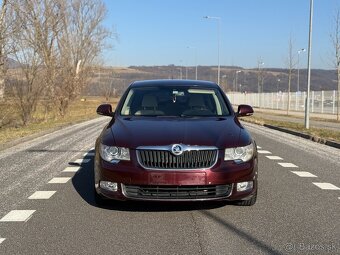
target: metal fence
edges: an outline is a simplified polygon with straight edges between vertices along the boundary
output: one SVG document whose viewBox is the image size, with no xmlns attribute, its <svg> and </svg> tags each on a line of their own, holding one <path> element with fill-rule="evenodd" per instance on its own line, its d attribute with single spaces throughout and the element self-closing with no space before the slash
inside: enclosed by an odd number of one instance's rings
<svg viewBox="0 0 340 255">
<path fill-rule="evenodd" d="M 288 92 L 268 93 L 238 93 L 232 92 L 227 94 L 232 104 L 236 105 L 243 104 L 248 104 L 254 107 L 282 110 L 287 110 L 288 98 Z M 313 113 L 318 113 L 337 114 L 337 107 L 339 103 L 337 100 L 337 91 L 335 90 L 333 91 L 311 91 L 310 96 L 310 111 Z M 295 111 L 304 111 L 305 105 L 306 92 L 290 92 L 290 102 L 289 109 Z"/>
</svg>

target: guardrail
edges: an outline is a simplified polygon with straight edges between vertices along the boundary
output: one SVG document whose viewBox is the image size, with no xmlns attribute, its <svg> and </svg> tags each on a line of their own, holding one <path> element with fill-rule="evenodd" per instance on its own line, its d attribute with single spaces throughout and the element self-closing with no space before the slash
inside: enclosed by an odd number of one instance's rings
<svg viewBox="0 0 340 255">
<path fill-rule="evenodd" d="M 287 110 L 288 104 L 288 92 L 258 93 L 248 93 L 228 92 L 227 94 L 232 104 L 236 105 L 243 104 L 248 104 L 255 107 L 278 110 Z M 337 107 L 340 106 L 340 102 L 337 101 L 337 90 L 331 91 L 311 91 L 310 96 L 310 110 L 312 113 L 316 113 L 337 114 Z M 289 110 L 298 111 L 305 111 L 305 104 L 306 92 L 291 92 L 289 102 L 290 100 Z"/>
</svg>

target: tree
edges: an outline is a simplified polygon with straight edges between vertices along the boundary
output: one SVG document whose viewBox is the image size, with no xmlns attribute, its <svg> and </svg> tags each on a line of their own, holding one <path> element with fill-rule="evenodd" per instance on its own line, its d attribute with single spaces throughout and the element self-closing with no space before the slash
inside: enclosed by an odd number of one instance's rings
<svg viewBox="0 0 340 255">
<path fill-rule="evenodd" d="M 28 21 L 21 31 L 12 35 L 13 42 L 11 44 L 13 58 L 19 63 L 20 68 L 15 78 L 13 89 L 13 91 L 20 114 L 23 124 L 26 125 L 31 121 L 33 114 L 36 108 L 39 97 L 42 93 L 42 76 L 39 70 L 42 64 L 37 45 L 36 37 L 30 23 Z M 17 22 L 18 27 L 23 25 L 22 20 L 20 15 L 22 14 L 20 8 L 15 8 L 15 17 L 18 23 Z"/>
<path fill-rule="evenodd" d="M 4 95 L 5 86 L 5 82 L 7 71 L 6 67 L 5 65 L 8 53 L 8 48 L 6 47 L 6 43 L 10 34 L 11 24 L 8 19 L 8 13 L 9 5 L 8 0 L 3 0 L 1 5 L 0 22 L 0 100 L 3 99 Z"/>
<path fill-rule="evenodd" d="M 74 100 L 80 93 L 86 84 L 88 72 L 87 69 L 100 54 L 106 46 L 106 40 L 113 34 L 102 25 L 107 12 L 104 3 L 98 0 L 89 0 L 85 1 L 79 0 L 75 0 L 67 1 L 63 0 L 62 11 L 63 23 L 62 30 L 57 39 L 58 49 L 60 53 L 60 66 L 62 67 L 61 78 L 62 82 L 57 84 L 55 101 L 58 106 L 60 115 L 64 115 L 68 107 L 70 101 Z"/>
<path fill-rule="evenodd" d="M 30 29 L 31 36 L 28 37 L 28 47 L 36 47 L 37 53 L 40 57 L 42 62 L 41 71 L 44 75 L 42 76 L 44 83 L 41 94 L 43 97 L 42 103 L 45 108 L 45 121 L 47 118 L 47 114 L 50 109 L 54 99 L 55 83 L 57 76 L 58 68 L 58 61 L 60 58 L 57 46 L 57 37 L 61 30 L 62 26 L 62 19 L 61 10 L 62 6 L 61 1 L 51 0 L 20 0 L 15 4 L 18 11 L 17 15 L 26 28 L 26 30 Z"/>
<path fill-rule="evenodd" d="M 292 77 L 296 63 L 293 46 L 293 43 L 292 36 L 290 36 L 288 42 L 288 55 L 286 61 L 288 72 L 288 83 L 287 96 L 288 94 L 287 103 L 287 115 L 289 114 L 291 97 L 290 99 L 291 83 Z"/>
<path fill-rule="evenodd" d="M 337 12 L 334 18 L 334 24 L 335 24 L 334 28 L 334 32 L 335 33 L 331 34 L 331 39 L 333 44 L 335 56 L 334 63 L 337 73 L 337 100 L 336 98 L 337 106 L 337 121 L 339 121 L 340 119 L 340 10 L 337 10 Z"/>
<path fill-rule="evenodd" d="M 87 83 L 90 72 L 90 67 L 101 53 L 104 48 L 108 46 L 107 41 L 113 34 L 102 25 L 106 14 L 106 8 L 102 0 L 13 0 L 3 0 L 0 19 L 0 93 L 3 89 L 5 66 L 5 58 L 10 51 L 10 56 L 19 63 L 20 70 L 15 78 L 13 91 L 22 115 L 23 124 L 29 123 L 37 105 L 38 100 L 42 99 L 42 103 L 45 107 L 45 120 L 49 109 L 58 109 L 59 116 L 64 116 L 68 108 L 70 102 L 78 96 Z M 12 24 L 10 32 L 6 30 L 8 24 Z M 8 5 L 11 1 L 10 10 Z"/>
</svg>

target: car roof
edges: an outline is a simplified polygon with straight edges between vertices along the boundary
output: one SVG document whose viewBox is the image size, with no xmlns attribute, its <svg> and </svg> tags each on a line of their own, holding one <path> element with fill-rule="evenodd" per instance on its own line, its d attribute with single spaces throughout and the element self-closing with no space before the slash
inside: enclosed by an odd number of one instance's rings
<svg viewBox="0 0 340 255">
<path fill-rule="evenodd" d="M 136 81 L 131 84 L 130 87 L 138 87 L 157 86 L 191 86 L 206 87 L 215 88 L 220 87 L 215 83 L 210 81 L 194 80 L 180 80 L 168 79 L 160 80 L 162 79 L 158 80 L 148 80 Z"/>
</svg>

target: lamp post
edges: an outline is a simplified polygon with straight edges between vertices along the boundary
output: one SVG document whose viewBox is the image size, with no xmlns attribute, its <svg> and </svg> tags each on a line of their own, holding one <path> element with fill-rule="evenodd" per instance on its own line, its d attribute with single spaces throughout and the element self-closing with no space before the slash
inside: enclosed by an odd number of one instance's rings
<svg viewBox="0 0 340 255">
<path fill-rule="evenodd" d="M 219 17 L 205 16 L 202 18 L 210 19 L 214 19 L 218 21 L 218 69 L 217 80 L 217 84 L 221 83 L 220 82 L 220 32 L 221 22 L 221 18 Z"/>
<path fill-rule="evenodd" d="M 238 89 L 238 83 L 237 85 L 238 81 L 237 83 L 238 77 L 238 73 L 243 72 L 241 70 L 237 70 L 235 73 L 235 89 L 236 93 Z"/>
<path fill-rule="evenodd" d="M 227 84 L 227 75 L 222 75 L 222 78 L 225 78 L 225 88 L 224 85 L 222 86 L 226 93 L 228 85 Z M 223 79 L 222 82 L 223 84 Z"/>
<path fill-rule="evenodd" d="M 299 65 L 299 56 L 301 52 L 305 52 L 307 50 L 303 48 L 299 50 L 298 51 L 298 56 L 297 65 L 298 69 L 297 76 L 297 92 L 301 91 L 300 90 L 299 87 L 299 74 L 300 70 Z"/>
<path fill-rule="evenodd" d="M 261 93 L 261 88 L 260 84 L 261 85 L 260 81 L 262 77 L 259 76 L 262 76 L 261 73 L 261 66 L 265 65 L 264 64 L 264 62 L 260 61 L 258 61 L 258 93 Z"/>
<path fill-rule="evenodd" d="M 279 84 L 281 80 L 279 79 L 277 79 L 277 94 L 279 91 Z"/>
<path fill-rule="evenodd" d="M 194 49 L 195 59 L 195 80 L 199 79 L 198 78 L 198 74 L 197 61 L 197 48 L 195 47 L 187 46 L 187 48 L 192 49 Z"/>
<path fill-rule="evenodd" d="M 310 105 L 309 100 L 310 102 L 310 84 L 311 70 L 312 44 L 312 30 L 313 10 L 313 0 L 310 0 L 310 8 L 309 27 L 309 34 L 308 53 L 308 58 L 307 85 L 307 93 L 305 107 L 305 128 L 308 129 L 309 129 L 309 122 L 310 112 L 309 114 Z"/>
<path fill-rule="evenodd" d="M 182 60 L 179 60 L 180 64 L 179 71 L 180 69 L 180 78 L 182 81 L 183 77 L 182 66 Z"/>
</svg>

